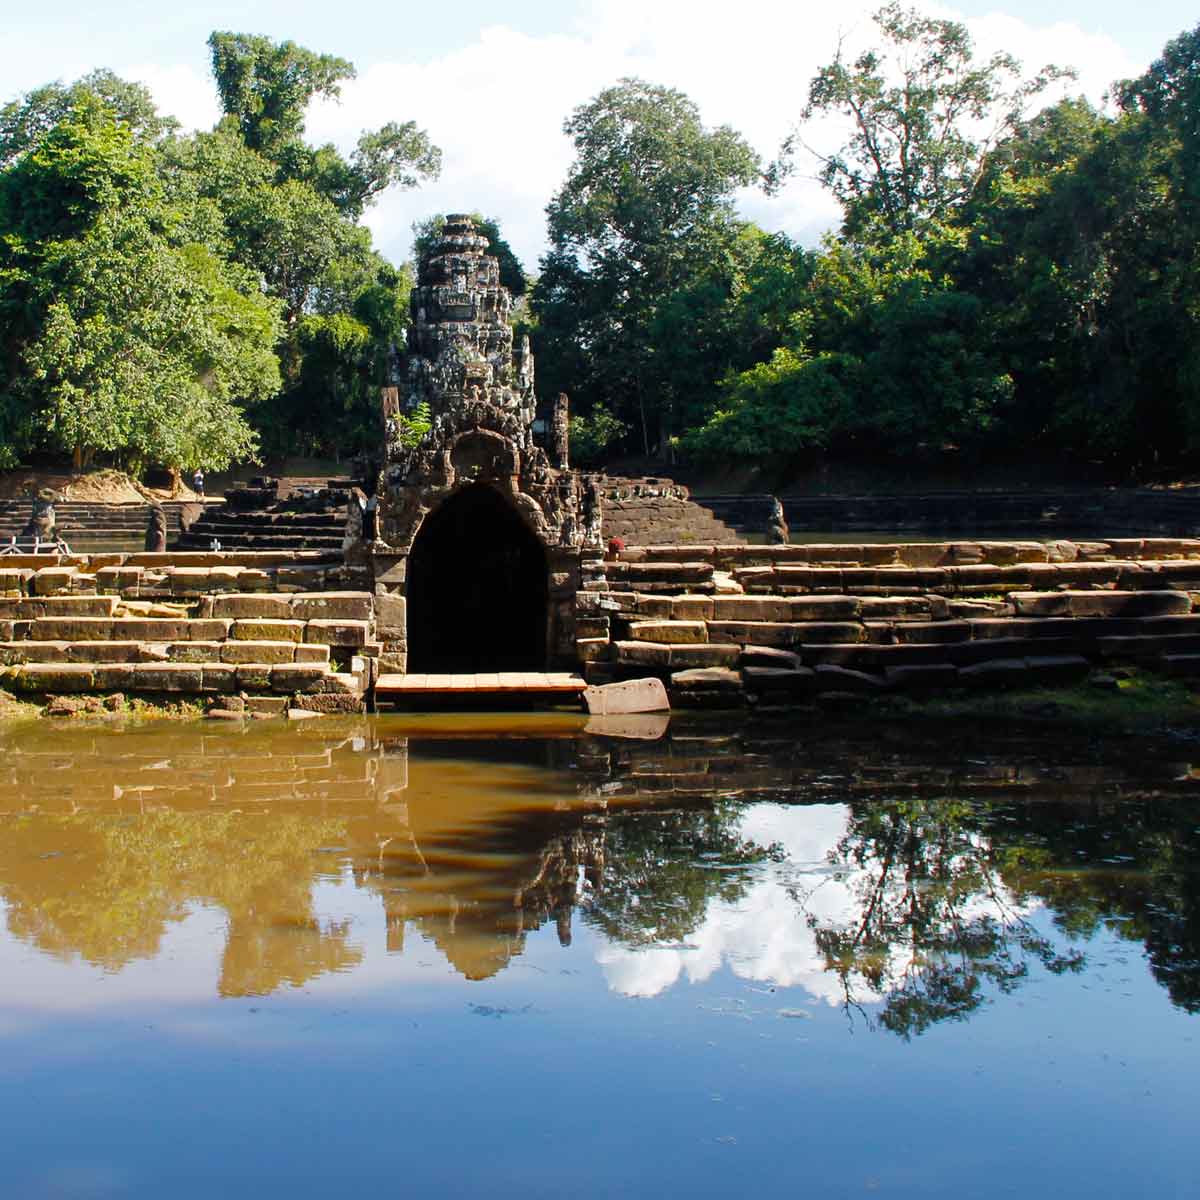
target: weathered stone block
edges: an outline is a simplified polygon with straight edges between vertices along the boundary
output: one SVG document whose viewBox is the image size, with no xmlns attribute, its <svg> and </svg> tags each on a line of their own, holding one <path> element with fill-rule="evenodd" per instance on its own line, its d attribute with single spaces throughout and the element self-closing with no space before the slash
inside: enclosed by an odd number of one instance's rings
<svg viewBox="0 0 1200 1200">
<path fill-rule="evenodd" d="M 956 621 L 926 622 L 898 622 L 892 626 L 892 634 L 894 641 L 900 644 L 943 644 L 970 640 L 972 631 L 970 622 L 963 620 Z"/>
<path fill-rule="evenodd" d="M 1070 613 L 1070 595 L 1066 592 L 1008 592 L 1008 601 L 1017 617 L 1067 617 Z"/>
<path fill-rule="evenodd" d="M 44 641 L 98 641 L 113 639 L 113 626 L 118 623 L 108 618 L 94 617 L 77 617 L 75 618 L 44 618 L 31 622 L 29 626 L 29 635 L 33 640 Z"/>
<path fill-rule="evenodd" d="M 183 641 L 166 645 L 166 656 L 169 661 L 201 664 L 211 662 L 220 662 L 222 644 L 214 641 Z"/>
<path fill-rule="evenodd" d="M 741 652 L 740 663 L 743 669 L 751 666 L 787 670 L 798 670 L 803 664 L 801 656 L 791 651 L 773 647 L 747 645 Z"/>
<path fill-rule="evenodd" d="M 330 648 L 328 644 L 322 643 L 305 643 L 296 645 L 294 649 L 294 661 L 298 663 L 328 663 L 330 659 Z M 377 656 L 381 651 L 381 646 L 373 651 Z M 364 647 L 364 653 L 368 648 Z"/>
<path fill-rule="evenodd" d="M 211 582 L 211 568 L 205 567 L 174 566 L 170 568 L 167 574 L 167 584 L 172 594 L 179 595 L 195 595 L 204 593 L 210 590 Z"/>
<path fill-rule="evenodd" d="M 323 714 L 346 713 L 361 713 L 365 711 L 365 700 L 361 695 L 346 693 L 326 693 L 305 694 L 297 703 L 297 707 L 309 711 Z"/>
<path fill-rule="evenodd" d="M 20 602 L 23 608 L 27 607 L 29 611 L 13 614 L 17 616 L 77 617 L 75 616 L 113 617 L 119 597 L 111 595 L 80 595 L 60 594 L 47 596 L 37 600 L 27 600 Z"/>
<path fill-rule="evenodd" d="M 369 635 L 369 623 L 365 620 L 339 619 L 309 619 L 304 628 L 304 642 L 315 643 L 344 647 L 361 647 L 367 642 Z"/>
<path fill-rule="evenodd" d="M 373 598 L 370 593 L 356 592 L 295 593 L 292 597 L 292 614 L 294 618 L 308 621 L 319 620 L 330 621 L 369 622 L 373 615 Z"/>
<path fill-rule="evenodd" d="M 668 596 L 637 595 L 631 608 L 640 618 L 669 620 L 672 616 L 672 598 Z"/>
<path fill-rule="evenodd" d="M 742 672 L 746 688 L 752 692 L 763 693 L 806 694 L 812 691 L 816 684 L 816 672 L 811 668 L 800 666 L 791 667 L 771 666 L 746 666 Z"/>
<path fill-rule="evenodd" d="M 198 665 L 171 663 L 138 663 L 133 668 L 133 689 L 137 691 L 185 693 L 198 693 L 202 690 L 203 682 L 202 668 Z"/>
<path fill-rule="evenodd" d="M 610 631 L 610 619 L 607 615 L 598 617 L 575 617 L 575 629 L 577 638 L 602 638 L 607 639 Z"/>
<path fill-rule="evenodd" d="M 613 643 L 615 659 L 618 663 L 668 668 L 670 661 L 670 653 L 671 647 L 667 644 L 637 641 L 618 641 Z"/>
<path fill-rule="evenodd" d="M 62 646 L 66 651 L 66 660 L 72 662 L 137 662 L 140 642 L 47 642 L 48 646 Z"/>
<path fill-rule="evenodd" d="M 629 635 L 632 640 L 662 643 L 703 643 L 709 639 L 704 621 L 661 620 L 659 621 L 636 621 L 629 624 Z"/>
<path fill-rule="evenodd" d="M 304 640 L 305 622 L 298 620 L 245 619 L 235 621 L 232 627 L 232 637 L 237 640 L 254 641 L 283 641 L 300 642 Z"/>
<path fill-rule="evenodd" d="M 356 669 L 352 672 L 326 672 L 321 680 L 319 690 L 326 694 L 362 695 L 366 680 L 362 676 L 361 669 L 356 664 Z M 353 663 L 358 664 L 362 661 L 356 658 Z"/>
<path fill-rule="evenodd" d="M 286 664 L 273 667 L 270 672 L 270 689 L 277 693 L 306 692 L 320 692 L 328 671 L 322 664 Z"/>
<path fill-rule="evenodd" d="M 264 691 L 271 689 L 271 675 L 272 667 L 264 664 L 237 664 L 236 669 L 236 677 L 238 689 L 250 691 Z"/>
<path fill-rule="evenodd" d="M 949 616 L 949 602 L 942 596 L 871 596 L 861 598 L 860 616 L 863 620 L 916 621 L 943 621 Z"/>
<path fill-rule="evenodd" d="M 683 644 L 670 646 L 669 663 L 672 669 L 682 668 L 731 667 L 737 665 L 741 654 L 741 646 L 734 644 Z"/>
<path fill-rule="evenodd" d="M 675 620 L 693 621 L 698 620 L 707 620 L 713 616 L 714 602 L 713 597 L 685 594 L 671 597 L 670 608 L 671 618 Z"/>
<path fill-rule="evenodd" d="M 219 655 L 220 661 L 229 664 L 240 664 L 259 663 L 273 665 L 294 662 L 298 645 L 290 641 L 255 641 L 234 639 L 221 644 Z"/>
<path fill-rule="evenodd" d="M 789 598 L 754 595 L 722 595 L 713 597 L 713 619 L 725 621 L 756 621 L 787 622 L 792 619 L 792 602 Z"/>
<path fill-rule="evenodd" d="M 94 681 L 94 668 L 89 664 L 47 663 L 31 663 L 11 668 L 5 683 L 14 689 L 25 692 L 84 692 L 92 690 Z"/>
<path fill-rule="evenodd" d="M 78 575 L 78 568 L 71 566 L 47 566 L 37 571 L 31 582 L 30 589 L 32 593 L 40 596 L 51 595 L 69 591 Z"/>
<path fill-rule="evenodd" d="M 239 570 L 237 577 L 237 587 L 240 592 L 251 592 L 270 591 L 274 584 L 274 575 L 270 572 L 260 569 L 253 568 L 249 569 L 245 568 Z"/>
<path fill-rule="evenodd" d="M 0 591 L 15 593 L 23 593 L 27 591 L 29 582 L 34 577 L 34 570 L 27 568 L 0 568 Z"/>
<path fill-rule="evenodd" d="M 97 664 L 93 669 L 93 686 L 95 690 L 107 692 L 121 692 L 133 690 L 135 675 L 135 664 L 131 662 L 112 662 Z"/>
<path fill-rule="evenodd" d="M 249 594 L 239 593 L 212 597 L 211 603 L 211 616 L 237 620 L 260 619 L 291 620 L 293 616 L 291 609 L 291 596 L 275 593 Z"/>
<path fill-rule="evenodd" d="M 608 657 L 611 644 L 607 637 L 600 637 L 588 638 L 576 638 L 576 655 L 579 662 L 584 663 L 599 661 Z"/>
<path fill-rule="evenodd" d="M 728 668 L 716 667 L 707 667 L 673 672 L 670 677 L 672 689 L 682 691 L 740 691 L 743 685 L 740 672 Z"/>
<path fill-rule="evenodd" d="M 1149 618 L 1188 614 L 1191 610 L 1191 599 L 1188 592 L 1163 591 L 1127 592 L 1108 591 L 1068 593 L 1072 615 L 1082 617 L 1110 617 Z"/>
<path fill-rule="evenodd" d="M 202 687 L 205 692 L 215 692 L 229 694 L 238 691 L 237 668 L 233 665 L 208 662 L 202 665 Z"/>
<path fill-rule="evenodd" d="M 407 627 L 406 596 L 388 593 L 376 595 L 374 603 L 376 626 L 380 639 L 406 638 Z"/>
<path fill-rule="evenodd" d="M 790 620 L 794 622 L 799 621 L 814 621 L 827 622 L 844 620 L 857 617 L 861 609 L 861 601 L 858 597 L 828 595 L 826 596 L 810 596 L 793 598 L 790 602 Z"/>
</svg>

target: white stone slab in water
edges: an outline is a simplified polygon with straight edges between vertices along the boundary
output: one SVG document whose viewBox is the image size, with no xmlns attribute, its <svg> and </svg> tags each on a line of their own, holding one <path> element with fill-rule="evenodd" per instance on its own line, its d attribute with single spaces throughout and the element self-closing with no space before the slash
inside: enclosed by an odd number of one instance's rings
<svg viewBox="0 0 1200 1200">
<path fill-rule="evenodd" d="M 645 678 L 589 687 L 582 693 L 589 712 L 595 715 L 605 715 L 665 711 L 670 707 L 666 691 L 662 681 L 656 678 Z"/>
</svg>

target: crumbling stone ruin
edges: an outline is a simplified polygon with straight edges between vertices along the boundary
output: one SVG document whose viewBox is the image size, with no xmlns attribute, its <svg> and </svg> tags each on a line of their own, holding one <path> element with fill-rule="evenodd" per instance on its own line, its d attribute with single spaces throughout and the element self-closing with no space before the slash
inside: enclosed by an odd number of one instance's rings
<svg viewBox="0 0 1200 1200">
<path fill-rule="evenodd" d="M 152 505 L 149 509 L 148 520 L 144 543 L 144 547 L 147 552 L 160 553 L 166 551 L 167 541 L 167 520 L 166 513 L 160 505 Z"/>
<path fill-rule="evenodd" d="M 423 267 L 413 297 L 408 351 L 395 386 L 383 390 L 383 414 L 386 457 L 377 488 L 378 512 L 370 551 L 380 598 L 386 670 L 451 671 L 533 669 L 574 662 L 574 602 L 583 554 L 598 558 L 601 545 L 601 498 L 599 488 L 565 467 L 566 445 L 554 445 L 556 465 L 532 437 L 536 406 L 533 357 L 526 337 L 516 344 L 509 320 L 513 299 L 499 279 L 499 264 L 468 216 L 448 216 L 439 245 Z"/>
<path fill-rule="evenodd" d="M 53 543 L 57 538 L 55 504 L 59 496 L 51 489 L 42 487 L 32 499 L 30 517 L 18 536 L 18 540 L 23 542 L 33 540 L 43 543 Z"/>
</svg>

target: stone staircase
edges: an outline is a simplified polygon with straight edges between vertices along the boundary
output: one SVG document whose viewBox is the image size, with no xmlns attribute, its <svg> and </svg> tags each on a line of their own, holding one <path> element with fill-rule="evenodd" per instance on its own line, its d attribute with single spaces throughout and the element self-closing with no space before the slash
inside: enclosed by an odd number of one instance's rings
<svg viewBox="0 0 1200 1200">
<path fill-rule="evenodd" d="M 774 512 L 775 498 L 772 494 L 749 494 L 692 495 L 693 502 L 706 509 L 716 518 L 743 537 L 764 537 L 769 529 Z"/>
<path fill-rule="evenodd" d="M 617 536 L 626 546 L 641 545 L 737 543 L 744 540 L 739 532 L 720 520 L 713 512 L 690 499 L 687 488 L 668 479 L 604 477 L 599 481 L 603 500 L 603 536 L 606 541 Z"/>
<path fill-rule="evenodd" d="M 95 693 L 165 694 L 168 698 L 208 700 L 218 705 L 278 713 L 293 707 L 313 711 L 362 711 L 380 648 L 374 638 L 374 601 L 368 591 L 306 589 L 340 581 L 339 567 L 290 555 L 239 563 L 237 555 L 215 556 L 212 562 L 178 566 L 165 555 L 129 555 L 112 562 L 113 555 L 40 566 L 34 557 L 0 559 L 0 689 L 32 694 Z"/>
<path fill-rule="evenodd" d="M 75 552 L 130 551 L 142 548 L 150 512 L 149 503 L 109 503 L 74 501 L 59 501 L 54 506 L 59 537 Z M 0 500 L 0 545 L 6 544 L 18 536 L 30 517 L 30 501 L 26 499 Z M 182 535 L 185 516 L 190 517 L 201 501 L 166 501 L 161 504 L 167 518 L 168 540 L 176 540 Z"/>
<path fill-rule="evenodd" d="M 221 549 L 340 550 L 343 544 L 348 493 L 354 482 L 348 479 L 328 480 L 290 477 L 279 480 L 254 480 L 251 485 L 227 490 L 224 504 L 207 510 L 174 544 L 183 549 L 210 549 L 215 541 Z"/>
<path fill-rule="evenodd" d="M 604 580 L 580 591 L 576 606 L 577 650 L 590 683 L 650 674 L 660 676 L 679 705 L 720 707 L 760 699 L 793 699 L 829 692 L 859 693 L 954 687 L 1023 686 L 1071 681 L 1106 663 L 1141 663 L 1174 675 L 1200 675 L 1200 541 L 1148 538 L 1089 543 L 916 543 L 889 545 L 643 547 L 604 564 Z"/>
</svg>

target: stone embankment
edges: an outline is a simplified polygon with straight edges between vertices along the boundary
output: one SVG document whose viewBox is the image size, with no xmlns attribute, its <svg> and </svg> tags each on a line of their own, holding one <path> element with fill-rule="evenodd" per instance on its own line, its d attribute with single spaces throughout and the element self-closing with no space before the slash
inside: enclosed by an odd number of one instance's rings
<svg viewBox="0 0 1200 1200">
<path fill-rule="evenodd" d="M 125 551 L 142 545 L 152 507 L 145 503 L 106 503 L 91 501 L 57 501 L 54 506 L 58 535 L 72 550 L 99 551 Z M 6 544 L 19 535 L 30 516 L 30 500 L 0 500 L 0 544 Z M 177 540 L 187 525 L 204 510 L 200 501 L 164 501 L 162 507 L 167 519 L 168 539 Z"/>
<path fill-rule="evenodd" d="M 208 507 L 175 543 L 182 549 L 209 549 L 215 540 L 223 550 L 341 550 L 346 522 L 346 503 L 353 480 L 259 479 L 250 485 L 227 489 L 223 505 Z"/>
<path fill-rule="evenodd" d="M 1024 535 L 1079 537 L 1131 533 L 1191 537 L 1200 534 L 1200 489 L 1190 487 L 1173 489 L 1125 488 L 1087 488 L 1046 491 L 952 491 L 905 494 L 782 495 L 784 514 L 792 534 L 927 533 L 933 536 L 1007 537 L 1020 530 Z M 762 494 L 693 494 L 693 500 L 740 533 L 761 536 L 767 531 L 775 497 Z"/>
<path fill-rule="evenodd" d="M 269 713 L 298 709 L 320 712 L 362 711 L 380 648 L 375 639 L 374 600 L 361 575 L 330 555 L 293 553 L 153 554 L 74 556 L 7 556 L 0 559 L 0 688 L 19 694 L 118 693 L 185 699 L 208 699 L 221 708 Z"/>
<path fill-rule="evenodd" d="M 577 650 L 589 682 L 602 683 L 646 674 L 662 678 L 676 707 L 709 707 L 797 701 L 817 694 L 1069 683 L 1101 663 L 1138 662 L 1175 674 L 1200 674 L 1200 541 L 1172 539 L 1115 539 L 1090 543 L 986 542 L 840 546 L 652 546 L 627 549 L 618 561 L 584 563 L 584 584 L 576 603 Z"/>
<path fill-rule="evenodd" d="M 739 531 L 727 524 L 707 508 L 691 500 L 687 488 L 666 479 L 606 477 L 599 480 L 603 506 L 603 539 L 619 538 L 624 545 L 721 543 L 742 541 Z"/>
</svg>

